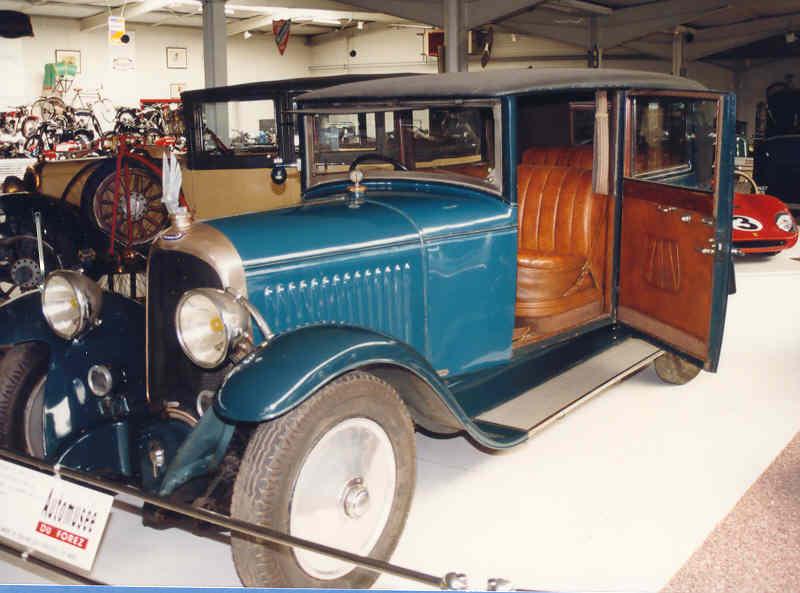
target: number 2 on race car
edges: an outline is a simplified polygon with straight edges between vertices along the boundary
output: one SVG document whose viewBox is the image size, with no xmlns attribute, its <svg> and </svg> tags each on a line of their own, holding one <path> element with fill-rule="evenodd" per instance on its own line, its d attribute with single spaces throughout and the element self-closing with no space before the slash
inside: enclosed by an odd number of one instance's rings
<svg viewBox="0 0 800 593">
<path fill-rule="evenodd" d="M 761 230 L 763 226 L 759 221 L 751 217 L 742 215 L 737 215 L 733 217 L 733 228 L 737 230 L 753 232 Z"/>
</svg>

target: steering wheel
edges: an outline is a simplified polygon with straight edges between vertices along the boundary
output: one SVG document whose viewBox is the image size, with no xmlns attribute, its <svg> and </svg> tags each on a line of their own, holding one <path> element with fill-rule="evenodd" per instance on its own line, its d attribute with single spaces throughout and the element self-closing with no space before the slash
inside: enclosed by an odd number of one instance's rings
<svg viewBox="0 0 800 593">
<path fill-rule="evenodd" d="M 761 194 L 761 189 L 757 184 L 753 177 L 741 170 L 735 169 L 734 174 L 735 176 L 743 178 L 750 184 L 751 188 L 751 193 L 756 194 Z"/>
<path fill-rule="evenodd" d="M 357 157 L 352 161 L 349 167 L 349 172 L 353 171 L 363 162 L 372 160 L 375 161 L 385 162 L 393 165 L 395 171 L 408 171 L 408 168 L 401 162 L 391 157 L 378 153 L 371 153 L 369 154 L 364 154 Z"/>
<path fill-rule="evenodd" d="M 223 142 L 210 128 L 206 127 L 205 130 L 210 136 L 215 145 L 222 155 L 227 156 L 234 156 L 234 151 Z"/>
</svg>

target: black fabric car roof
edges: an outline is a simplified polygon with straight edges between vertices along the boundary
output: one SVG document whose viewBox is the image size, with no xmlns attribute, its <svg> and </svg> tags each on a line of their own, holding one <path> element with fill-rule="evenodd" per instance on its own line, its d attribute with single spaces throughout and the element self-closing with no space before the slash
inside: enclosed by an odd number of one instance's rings
<svg viewBox="0 0 800 593">
<path fill-rule="evenodd" d="M 307 102 L 367 99 L 411 98 L 444 99 L 455 97 L 474 98 L 499 96 L 539 91 L 582 90 L 609 88 L 624 88 L 698 91 L 707 90 L 705 86 L 690 79 L 652 72 L 614 69 L 562 68 L 543 68 L 539 69 L 509 69 L 474 72 L 431 74 L 348 83 L 304 93 L 298 98 L 303 103 Z"/>
<path fill-rule="evenodd" d="M 285 92 L 294 93 L 357 81 L 373 80 L 379 78 L 408 76 L 408 74 L 402 74 L 354 75 L 350 74 L 346 75 L 284 79 L 254 82 L 184 91 L 181 95 L 182 100 L 193 103 L 200 102 L 242 100 L 266 98 Z"/>
</svg>

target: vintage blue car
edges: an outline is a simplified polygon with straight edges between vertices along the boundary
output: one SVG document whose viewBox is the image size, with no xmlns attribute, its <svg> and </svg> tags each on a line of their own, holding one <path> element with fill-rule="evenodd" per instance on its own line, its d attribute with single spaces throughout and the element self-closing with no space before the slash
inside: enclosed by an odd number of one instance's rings
<svg viewBox="0 0 800 593">
<path fill-rule="evenodd" d="M 652 363 L 666 382 L 683 384 L 703 369 L 715 372 L 720 354 L 730 277 L 735 98 L 683 78 L 625 70 L 543 69 L 429 75 L 353 83 L 311 92 L 300 97 L 302 206 L 201 222 L 178 208 L 149 253 L 147 308 L 101 289 L 76 271 L 49 274 L 41 292 L 18 297 L 0 309 L 0 344 L 7 344 L 0 366 L 0 440 L 35 456 L 138 485 L 145 491 L 231 513 L 233 517 L 381 560 L 391 556 L 410 510 L 415 481 L 415 428 L 439 435 L 463 435 L 488 450 L 512 447 L 610 385 Z M 374 583 L 376 573 L 308 551 L 276 547 L 235 535 L 232 544 L 236 566 L 245 585 L 308 587 L 364 587 Z M 594 113 L 593 142 L 574 142 L 572 105 Z M 350 130 L 346 142 L 330 140 L 333 128 Z M 278 183 L 287 177 L 279 165 L 271 173 Z"/>
</svg>

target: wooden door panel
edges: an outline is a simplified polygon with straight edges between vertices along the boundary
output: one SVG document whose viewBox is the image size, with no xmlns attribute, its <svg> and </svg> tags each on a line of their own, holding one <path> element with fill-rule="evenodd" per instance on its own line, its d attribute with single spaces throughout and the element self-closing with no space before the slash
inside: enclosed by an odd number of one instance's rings
<svg viewBox="0 0 800 593">
<path fill-rule="evenodd" d="M 702 360 L 707 360 L 713 281 L 713 248 L 714 228 L 705 213 L 653 200 L 653 192 L 663 188 L 651 184 L 625 181 L 620 254 L 620 284 L 618 308 L 618 319 Z M 703 249 L 711 249 L 712 253 L 702 253 Z M 706 196 L 710 204 L 713 198 Z"/>
</svg>

